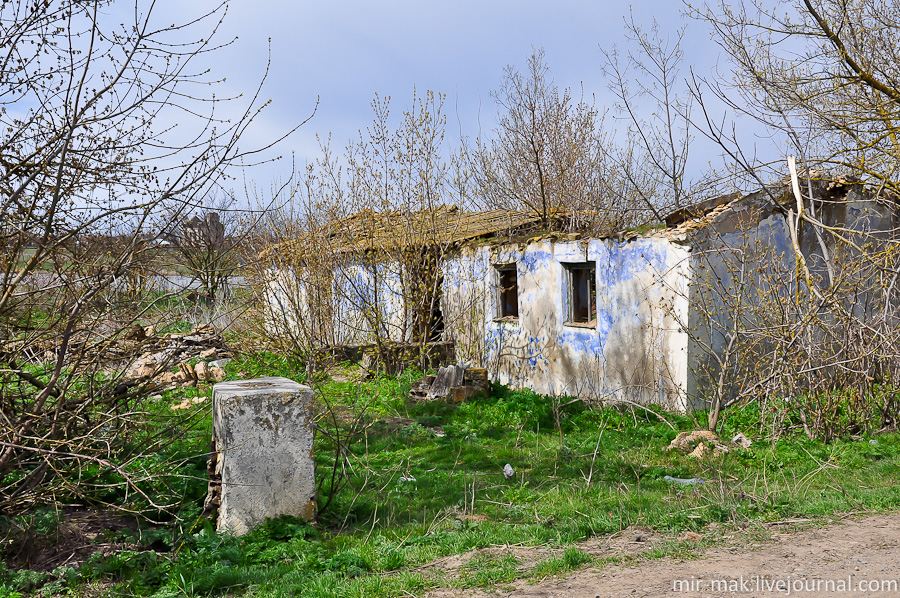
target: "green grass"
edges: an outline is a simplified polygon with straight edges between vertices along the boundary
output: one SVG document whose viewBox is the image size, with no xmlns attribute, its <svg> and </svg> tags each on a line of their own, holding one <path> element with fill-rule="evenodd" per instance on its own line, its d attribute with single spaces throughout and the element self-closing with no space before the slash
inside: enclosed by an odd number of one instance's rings
<svg viewBox="0 0 900 598">
<path fill-rule="evenodd" d="M 166 596 L 374 596 L 417 595 L 434 586 L 479 587 L 505 586 L 522 577 L 536 580 L 600 562 L 576 545 L 590 536 L 615 533 L 631 526 L 648 527 L 674 539 L 651 550 L 650 556 L 685 555 L 695 549 L 673 538 L 689 529 L 713 539 L 712 528 L 729 529 L 765 521 L 825 517 L 849 511 L 896 509 L 900 503 L 900 488 L 893 483 L 900 472 L 900 437 L 896 434 L 840 438 L 827 445 L 790 431 L 776 440 L 759 437 L 760 415 L 752 406 L 730 411 L 723 437 L 742 431 L 755 441 L 749 450 L 737 450 L 701 461 L 666 448 L 678 431 L 696 429 L 704 417 L 610 408 L 591 410 L 576 402 L 561 410 L 558 422 L 551 398 L 495 386 L 490 395 L 458 406 L 409 404 L 405 398 L 417 372 L 365 382 L 318 382 L 317 474 L 321 481 L 320 505 L 328 504 L 315 526 L 289 518 L 271 522 L 240 538 L 219 534 L 199 514 L 205 487 L 203 470 L 209 433 L 208 402 L 192 416 L 174 415 L 168 407 L 190 393 L 209 394 L 209 387 L 169 393 L 148 408 L 149 431 L 174 430 L 168 450 L 140 464 L 147 469 L 177 462 L 185 478 L 148 482 L 147 491 L 181 498 L 180 520 L 142 535 L 135 551 L 93 560 L 80 570 L 43 575 L 0 570 L 0 596 L 24 595 L 48 584 L 77 596 L 80 588 L 99 581 L 115 584 L 113 595 Z M 280 375 L 305 380 L 296 365 L 268 354 L 235 360 L 227 367 L 230 376 Z M 527 566 L 512 553 L 480 550 L 512 545 L 550 547 L 556 555 Z M 421 566 L 443 557 L 471 552 L 475 556 L 451 573 Z M 683 487 L 666 483 L 664 476 L 703 478 L 703 485 Z M 506 462 L 517 471 L 511 480 L 501 474 Z M 148 550 L 151 542 L 168 547 L 168 553 Z M 343 457 L 332 485 L 336 451 Z"/>
<path fill-rule="evenodd" d="M 531 572 L 531 576 L 537 580 L 575 570 L 588 563 L 592 562 L 592 557 L 582 550 L 575 546 L 571 546 L 565 549 L 561 556 L 549 558 L 538 563 Z"/>
</svg>

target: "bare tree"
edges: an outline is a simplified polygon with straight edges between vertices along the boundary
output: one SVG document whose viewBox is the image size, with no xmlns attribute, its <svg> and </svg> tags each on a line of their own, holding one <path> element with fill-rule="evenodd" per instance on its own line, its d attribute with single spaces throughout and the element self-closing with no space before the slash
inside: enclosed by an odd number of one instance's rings
<svg viewBox="0 0 900 598">
<path fill-rule="evenodd" d="M 335 345 L 373 345 L 382 363 L 392 363 L 398 346 L 418 347 L 419 355 L 428 343 L 440 337 L 441 257 L 450 247 L 447 215 L 455 212 L 457 177 L 446 145 L 442 95 L 431 92 L 415 95 L 395 126 L 390 113 L 390 99 L 376 96 L 372 103 L 374 118 L 369 127 L 347 146 L 343 156 L 336 156 L 326 142 L 319 160 L 310 166 L 286 206 L 289 213 L 277 216 L 281 224 L 267 227 L 273 232 L 252 275 L 267 297 L 261 319 L 270 327 L 266 335 L 310 362 L 316 350 Z"/>
<path fill-rule="evenodd" d="M 608 232 L 622 228 L 636 221 L 620 194 L 608 192 L 613 188 L 608 177 L 602 114 L 592 105 L 582 100 L 575 101 L 569 89 L 560 90 L 553 82 L 542 49 L 529 56 L 526 73 L 522 73 L 512 66 L 506 67 L 500 88 L 492 94 L 501 114 L 493 138 L 477 138 L 465 151 L 467 164 L 471 168 L 476 203 L 482 207 L 527 210 L 539 216 L 546 227 L 550 225 L 561 214 L 592 214 L 592 227 Z"/>
<path fill-rule="evenodd" d="M 609 50 L 600 47 L 605 59 L 601 66 L 607 78 L 608 87 L 617 99 L 618 120 L 625 123 L 624 140 L 610 150 L 610 160 L 615 163 L 621 180 L 618 186 L 634 195 L 636 204 L 643 204 L 659 222 L 670 211 L 684 207 L 694 193 L 685 179 L 692 137 L 691 130 L 692 100 L 690 90 L 681 78 L 680 69 L 683 62 L 682 44 L 686 30 L 680 29 L 674 33 L 674 40 L 664 39 L 655 20 L 648 30 L 635 22 L 633 16 L 624 24 L 629 45 L 623 55 L 616 46 Z"/>
<path fill-rule="evenodd" d="M 693 78 L 694 92 L 703 121 L 698 129 L 718 143 L 740 173 L 762 188 L 775 222 L 789 232 L 788 260 L 762 277 L 757 274 L 740 302 L 725 303 L 732 356 L 729 375 L 736 398 L 756 397 L 773 417 L 789 426 L 795 417 L 809 435 L 828 438 L 881 425 L 896 426 L 897 404 L 894 382 L 900 365 L 898 329 L 896 205 L 898 150 L 895 137 L 900 83 L 895 40 L 900 14 L 895 3 L 871 0 L 849 3 L 838 0 L 802 0 L 798 3 L 745 1 L 689 10 L 708 23 L 733 66 L 731 81 Z M 782 145 L 782 159 L 758 160 L 742 141 L 735 126 L 712 116 L 710 94 L 736 113 L 751 117 Z M 731 367 L 741 363 L 744 376 Z M 775 175 L 782 182 L 767 186 Z M 845 198 L 836 191 L 851 188 Z"/>
<path fill-rule="evenodd" d="M 149 307 L 147 288 L 127 288 L 130 275 L 146 264 L 153 248 L 147 239 L 167 230 L 218 185 L 228 166 L 250 156 L 237 145 L 259 108 L 255 93 L 230 121 L 217 116 L 228 104 L 205 90 L 208 77 L 193 66 L 198 56 L 219 49 L 214 35 L 225 12 L 224 4 L 183 25 L 159 25 L 152 5 L 136 1 L 126 25 L 109 0 L 15 0 L 0 4 L 0 207 L 3 217 L 0 245 L 0 329 L 5 340 L 0 355 L 0 480 L 0 509 L 8 509 L 61 492 L 79 493 L 88 487 L 78 470 L 90 463 L 120 472 L 140 495 L 131 459 L 165 441 L 165 434 L 136 441 L 130 436 L 144 433 L 127 422 L 143 394 L 141 385 L 126 384 L 120 374 L 110 373 L 103 357 L 110 351 L 127 360 L 137 349 L 123 332 L 135 330 Z"/>
<path fill-rule="evenodd" d="M 240 266 L 239 246 L 247 231 L 240 230 L 240 215 L 231 209 L 232 201 L 219 204 L 218 208 L 208 209 L 183 221 L 176 233 L 176 250 L 180 267 L 186 270 L 191 282 L 195 282 L 199 285 L 200 295 L 206 307 L 210 307 L 228 291 L 229 282 Z"/>
<path fill-rule="evenodd" d="M 801 0 L 795 3 L 780 2 L 773 4 L 748 0 L 690 10 L 692 15 L 710 24 L 715 38 L 732 63 L 734 75 L 731 81 L 705 82 L 707 87 L 740 113 L 748 114 L 793 146 L 784 155 L 798 155 L 803 166 L 810 169 L 823 168 L 838 174 L 848 174 L 897 194 L 900 150 L 896 135 L 900 106 L 900 53 L 895 42 L 900 26 L 900 9 L 896 3 L 872 0 L 848 3 L 842 0 Z M 784 160 L 779 160 L 784 175 Z"/>
</svg>

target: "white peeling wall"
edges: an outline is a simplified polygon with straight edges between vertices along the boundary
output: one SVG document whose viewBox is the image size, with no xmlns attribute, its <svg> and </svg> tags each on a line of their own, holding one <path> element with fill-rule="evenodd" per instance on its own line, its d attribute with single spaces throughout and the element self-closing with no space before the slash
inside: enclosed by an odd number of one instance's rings
<svg viewBox="0 0 900 598">
<path fill-rule="evenodd" d="M 273 268 L 266 288 L 265 297 L 273 330 L 278 330 L 286 327 L 291 334 L 303 336 L 315 331 L 315 335 L 307 339 L 311 345 L 356 345 L 374 342 L 378 329 L 383 340 L 406 342 L 410 336 L 409 316 L 404 309 L 404 299 L 399 268 L 396 263 L 381 262 L 373 266 L 365 262 L 349 261 L 333 270 L 328 306 L 310 305 L 305 271 L 297 273 Z M 327 326 L 332 329 L 327 331 L 319 330 Z"/>
<path fill-rule="evenodd" d="M 680 321 L 687 322 L 688 304 L 689 249 L 662 238 L 643 238 L 625 242 L 602 240 L 559 242 L 544 241 L 521 246 L 485 247 L 468 249 L 445 264 L 445 292 L 443 308 L 448 333 L 456 342 L 460 358 L 486 366 L 495 379 L 515 387 L 527 387 L 544 394 L 579 396 L 594 399 L 659 404 L 675 409 L 683 409 L 687 378 L 687 334 L 681 331 Z M 597 320 L 592 326 L 568 324 L 569 276 L 565 264 L 595 262 L 597 291 Z M 495 265 L 514 264 L 518 272 L 519 318 L 515 321 L 498 321 L 498 277 Z M 467 324 L 468 315 L 476 317 Z"/>
<path fill-rule="evenodd" d="M 396 263 L 380 262 L 374 265 L 352 262 L 335 270 L 335 297 L 336 305 L 334 322 L 337 344 L 364 344 L 374 342 L 377 330 L 382 339 L 403 342 L 407 340 L 409 332 L 404 311 L 404 301 L 399 268 Z"/>
</svg>

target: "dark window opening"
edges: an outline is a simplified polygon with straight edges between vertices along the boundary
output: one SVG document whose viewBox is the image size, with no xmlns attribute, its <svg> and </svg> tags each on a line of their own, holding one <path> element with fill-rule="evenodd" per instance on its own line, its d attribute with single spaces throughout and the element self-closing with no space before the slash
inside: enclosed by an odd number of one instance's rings
<svg viewBox="0 0 900 598">
<path fill-rule="evenodd" d="M 499 282 L 499 318 L 518 318 L 519 314 L 518 295 L 517 271 L 514 265 L 498 268 Z"/>
<path fill-rule="evenodd" d="M 596 271 L 594 262 L 567 265 L 569 276 L 569 308 L 568 321 L 572 323 L 590 323 L 595 321 L 597 316 L 596 291 Z"/>
<path fill-rule="evenodd" d="M 429 319 L 429 332 L 430 330 L 429 340 L 435 342 L 440 341 L 443 335 L 444 329 L 444 320 L 442 311 L 440 298 L 443 292 L 443 277 L 439 275 L 437 280 L 436 291 L 431 300 Z"/>
</svg>

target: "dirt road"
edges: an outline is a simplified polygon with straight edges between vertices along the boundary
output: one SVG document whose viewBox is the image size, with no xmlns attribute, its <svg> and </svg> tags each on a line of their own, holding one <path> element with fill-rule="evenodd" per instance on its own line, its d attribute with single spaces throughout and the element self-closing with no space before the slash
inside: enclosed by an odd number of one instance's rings
<svg viewBox="0 0 900 598">
<path fill-rule="evenodd" d="M 535 584 L 519 581 L 512 592 L 507 589 L 498 594 L 515 598 L 589 598 L 602 597 L 654 598 L 663 597 L 697 598 L 790 596 L 823 598 L 842 597 L 900 597 L 900 513 L 848 519 L 825 527 L 782 533 L 775 531 L 771 540 L 756 544 L 741 540 L 739 535 L 725 545 L 708 549 L 696 561 L 665 558 L 582 570 L 564 578 L 548 580 Z M 432 598 L 446 598 L 462 596 L 498 596 L 481 592 L 440 590 L 427 595 Z"/>
</svg>

